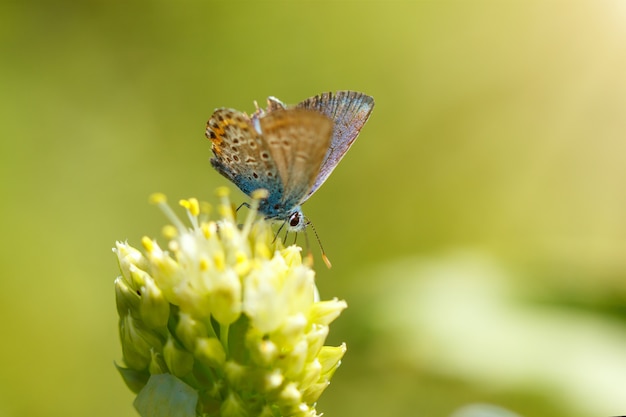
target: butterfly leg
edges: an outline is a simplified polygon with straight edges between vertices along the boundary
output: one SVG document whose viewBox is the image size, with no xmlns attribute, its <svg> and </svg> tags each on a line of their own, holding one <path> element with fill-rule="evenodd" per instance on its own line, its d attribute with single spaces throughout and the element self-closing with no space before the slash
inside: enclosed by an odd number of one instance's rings
<svg viewBox="0 0 626 417">
<path fill-rule="evenodd" d="M 310 244 L 309 245 L 309 240 L 306 228 L 304 229 L 303 230 L 304 237 L 305 239 L 305 243 L 306 249 L 308 253 L 311 253 Z"/>
<path fill-rule="evenodd" d="M 251 208 L 250 204 L 246 202 L 242 202 L 237 208 L 235 212 L 235 218 L 240 209 L 245 206 L 246 207 L 249 209 Z M 241 225 L 240 226 L 241 228 Z"/>
<path fill-rule="evenodd" d="M 240 204 L 236 210 L 238 212 L 241 208 L 245 206 L 246 207 L 249 209 L 251 207 L 249 203 L 245 202 L 244 202 Z"/>
<path fill-rule="evenodd" d="M 275 242 L 279 235 L 282 230 L 286 224 L 287 222 L 287 220 L 285 220 L 281 225 L 276 233 L 272 242 L 272 243 L 276 243 Z"/>
<path fill-rule="evenodd" d="M 286 244 L 289 232 L 289 231 L 288 227 L 285 231 L 284 239 L 283 240 L 285 243 Z"/>
</svg>

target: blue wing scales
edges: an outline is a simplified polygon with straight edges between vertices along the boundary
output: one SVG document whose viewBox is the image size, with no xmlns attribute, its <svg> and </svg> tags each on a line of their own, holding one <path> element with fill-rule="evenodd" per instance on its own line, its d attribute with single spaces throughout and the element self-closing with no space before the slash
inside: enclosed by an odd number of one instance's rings
<svg viewBox="0 0 626 417">
<path fill-rule="evenodd" d="M 329 117 L 334 123 L 334 128 L 330 145 L 325 155 L 319 172 L 312 187 L 304 198 L 303 202 L 311 196 L 326 180 L 338 164 L 353 143 L 372 112 L 374 101 L 372 97 L 356 91 L 339 91 L 335 93 L 328 92 L 309 98 L 298 104 L 295 108 L 301 108 L 315 110 Z"/>
</svg>

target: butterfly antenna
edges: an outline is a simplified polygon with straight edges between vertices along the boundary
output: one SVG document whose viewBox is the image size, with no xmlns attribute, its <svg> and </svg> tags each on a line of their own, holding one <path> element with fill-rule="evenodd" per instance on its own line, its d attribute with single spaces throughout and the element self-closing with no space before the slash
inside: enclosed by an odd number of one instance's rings
<svg viewBox="0 0 626 417">
<path fill-rule="evenodd" d="M 321 251 L 321 255 L 324 262 L 329 270 L 332 266 L 332 265 L 324 250 L 320 239 L 312 222 L 309 220 L 306 225 L 310 225 L 314 233 L 319 246 Z M 307 248 L 308 246 L 308 240 L 305 230 L 305 237 L 307 240 Z"/>
</svg>

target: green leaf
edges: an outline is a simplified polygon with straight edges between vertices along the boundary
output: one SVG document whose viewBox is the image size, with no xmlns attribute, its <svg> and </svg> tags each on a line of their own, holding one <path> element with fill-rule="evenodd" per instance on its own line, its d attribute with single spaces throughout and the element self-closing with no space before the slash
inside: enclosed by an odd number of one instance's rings
<svg viewBox="0 0 626 417">
<path fill-rule="evenodd" d="M 134 402 L 134 406 L 142 417 L 196 417 L 196 406 L 198 399 L 198 395 L 195 390 L 171 374 L 159 374 L 151 376 L 147 384 L 138 395 Z"/>
<path fill-rule="evenodd" d="M 124 380 L 126 384 L 133 393 L 139 393 L 141 389 L 145 386 L 148 381 L 149 377 L 149 373 L 145 371 L 138 371 L 133 369 L 125 368 L 120 366 L 115 363 L 114 364 Z"/>
</svg>

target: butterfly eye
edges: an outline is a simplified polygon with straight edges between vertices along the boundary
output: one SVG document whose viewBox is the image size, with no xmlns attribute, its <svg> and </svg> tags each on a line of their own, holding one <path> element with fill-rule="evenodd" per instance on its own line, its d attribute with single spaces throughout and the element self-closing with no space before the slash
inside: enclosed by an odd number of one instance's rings
<svg viewBox="0 0 626 417">
<path fill-rule="evenodd" d="M 298 212 L 294 212 L 289 218 L 289 225 L 294 228 L 300 225 L 301 219 L 300 215 Z"/>
</svg>

